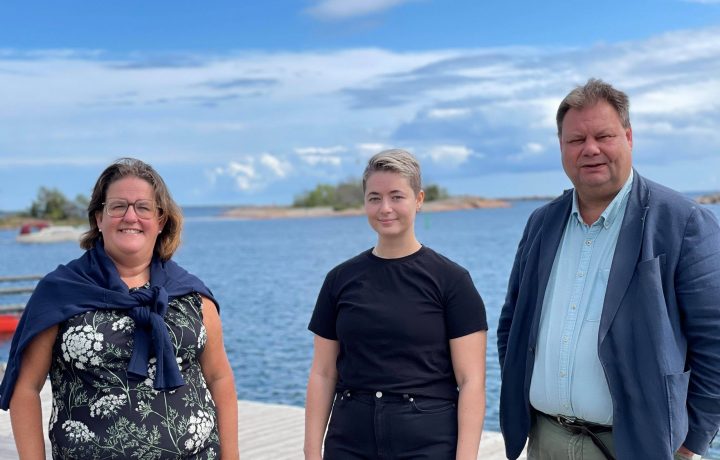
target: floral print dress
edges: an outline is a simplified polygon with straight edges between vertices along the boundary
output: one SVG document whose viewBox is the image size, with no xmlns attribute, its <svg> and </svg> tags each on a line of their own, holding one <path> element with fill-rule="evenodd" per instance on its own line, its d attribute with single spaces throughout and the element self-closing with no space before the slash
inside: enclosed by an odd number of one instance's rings
<svg viewBox="0 0 720 460">
<path fill-rule="evenodd" d="M 207 339 L 201 312 L 202 300 L 198 293 L 194 293 L 170 301 L 165 319 L 176 353 L 176 357 L 185 385 L 171 391 L 157 391 L 152 388 L 156 370 L 154 357 L 150 359 L 147 380 L 128 379 L 127 368 L 133 349 L 134 320 L 123 310 L 97 310 L 76 316 L 60 324 L 54 348 L 50 374 L 53 394 L 53 408 L 49 426 L 53 459 L 213 459 L 219 457 L 219 440 L 215 407 L 201 370 L 199 360 Z"/>
</svg>

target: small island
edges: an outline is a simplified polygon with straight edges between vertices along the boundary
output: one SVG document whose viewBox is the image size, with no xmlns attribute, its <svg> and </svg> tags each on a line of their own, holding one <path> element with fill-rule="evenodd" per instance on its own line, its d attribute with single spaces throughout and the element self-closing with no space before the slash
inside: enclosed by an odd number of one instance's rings
<svg viewBox="0 0 720 460">
<path fill-rule="evenodd" d="M 305 218 L 310 217 L 351 216 L 364 214 L 363 206 L 364 198 L 362 190 L 362 184 L 360 180 L 349 180 L 335 185 L 321 184 L 311 191 L 306 192 L 296 197 L 292 206 L 241 206 L 230 209 L 223 213 L 223 217 L 230 218 L 249 219 Z M 434 184 L 424 187 L 425 195 L 425 201 L 422 208 L 422 212 L 436 212 L 469 209 L 493 208 L 510 207 L 510 202 L 506 200 L 490 199 L 474 196 L 450 196 L 445 189 Z"/>
<path fill-rule="evenodd" d="M 720 203 L 720 192 L 709 194 L 708 194 L 700 196 L 701 197 L 696 198 L 696 201 L 701 204 L 715 204 Z"/>
</svg>

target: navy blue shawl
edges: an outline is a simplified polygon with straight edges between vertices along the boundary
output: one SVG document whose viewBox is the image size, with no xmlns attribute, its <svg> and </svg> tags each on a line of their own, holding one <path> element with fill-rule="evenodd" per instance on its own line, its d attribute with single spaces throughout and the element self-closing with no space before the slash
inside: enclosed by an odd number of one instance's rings
<svg viewBox="0 0 720 460">
<path fill-rule="evenodd" d="M 0 389 L 0 408 L 7 411 L 21 365 L 22 353 L 37 334 L 76 315 L 100 309 L 125 309 L 135 322 L 134 347 L 128 367 L 128 377 L 141 379 L 147 377 L 148 361 L 152 351 L 156 358 L 157 370 L 154 383 L 155 390 L 171 390 L 185 384 L 179 371 L 172 343 L 164 319 L 169 300 L 195 291 L 217 303 L 209 289 L 197 278 L 170 260 L 163 262 L 157 255 L 153 256 L 150 269 L 150 288 L 129 292 L 127 285 L 122 281 L 114 264 L 104 251 L 102 244 L 98 244 L 79 258 L 57 268 L 42 279 L 38 284 L 26 307 L 13 338 L 7 368 Z"/>
</svg>

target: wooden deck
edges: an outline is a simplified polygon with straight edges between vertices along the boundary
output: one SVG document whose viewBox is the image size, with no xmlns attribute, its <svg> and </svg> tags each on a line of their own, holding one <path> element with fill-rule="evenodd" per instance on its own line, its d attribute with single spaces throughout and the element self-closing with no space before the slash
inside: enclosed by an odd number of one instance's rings
<svg viewBox="0 0 720 460">
<path fill-rule="evenodd" d="M 302 455 L 304 422 L 304 409 L 296 407 L 240 400 L 238 406 L 240 419 L 239 438 L 242 460 L 304 460 Z M 15 448 L 8 411 L 0 411 L 0 460 L 9 460 L 18 458 Z M 505 459 L 502 437 L 499 433 L 485 432 L 481 444 L 481 449 L 478 459 L 487 460 Z M 51 411 L 51 397 L 49 381 L 41 392 L 44 420 L 43 425 L 45 432 L 46 452 L 50 452 L 47 437 L 48 418 Z"/>
</svg>

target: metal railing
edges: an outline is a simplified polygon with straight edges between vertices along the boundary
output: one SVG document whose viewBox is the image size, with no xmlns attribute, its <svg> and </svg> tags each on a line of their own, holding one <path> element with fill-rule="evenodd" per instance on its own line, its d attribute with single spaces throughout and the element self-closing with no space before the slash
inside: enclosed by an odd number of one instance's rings
<svg viewBox="0 0 720 460">
<path fill-rule="evenodd" d="M 0 286 L 8 286 L 6 287 L 0 287 L 0 314 L 13 314 L 22 312 L 25 306 L 25 302 L 18 302 L 19 298 L 25 294 L 30 294 L 34 291 L 36 283 L 42 278 L 42 275 L 22 275 L 20 276 L 0 276 Z M 8 304 L 4 301 L 9 298 Z"/>
</svg>

